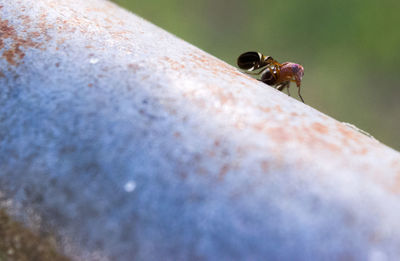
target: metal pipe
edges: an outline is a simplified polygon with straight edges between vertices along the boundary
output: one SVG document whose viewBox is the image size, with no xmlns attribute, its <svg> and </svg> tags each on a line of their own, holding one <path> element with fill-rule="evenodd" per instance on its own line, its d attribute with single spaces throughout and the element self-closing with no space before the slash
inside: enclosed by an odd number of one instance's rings
<svg viewBox="0 0 400 261">
<path fill-rule="evenodd" d="M 100 0 L 0 0 L 0 167 L 1 206 L 11 215 L 34 231 L 55 235 L 60 251 L 75 260 L 301 260 L 322 259 L 391 260 L 400 255 L 400 202 L 399 194 L 400 156 L 398 152 L 294 99 L 240 73 L 231 66 L 109 2 Z"/>
</svg>

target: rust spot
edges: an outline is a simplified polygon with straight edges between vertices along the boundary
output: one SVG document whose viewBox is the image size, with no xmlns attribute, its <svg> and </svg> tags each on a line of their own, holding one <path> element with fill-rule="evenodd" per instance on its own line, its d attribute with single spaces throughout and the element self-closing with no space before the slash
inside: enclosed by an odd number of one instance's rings
<svg viewBox="0 0 400 261">
<path fill-rule="evenodd" d="M 57 45 L 59 46 L 63 44 L 65 44 L 63 43 L 67 40 L 65 38 L 61 38 L 63 39 L 57 40 Z M 59 48 L 60 47 L 55 48 L 58 50 Z"/>
<path fill-rule="evenodd" d="M 320 123 L 316 122 L 315 124 L 314 122 L 311 126 L 312 129 L 322 134 L 324 134 L 328 133 L 329 129 L 328 131 L 328 127 Z"/>
<path fill-rule="evenodd" d="M 23 15 L 19 15 L 18 18 L 22 20 L 24 20 L 24 22 L 29 22 L 30 20 L 29 16 Z"/>
<path fill-rule="evenodd" d="M 11 39 L 12 41 L 11 45 L 8 50 L 5 50 L 2 55 L 9 64 L 14 66 L 18 65 L 20 60 L 24 58 L 25 54 L 22 50 L 31 47 L 38 47 L 38 44 L 32 41 L 32 38 L 35 38 L 41 35 L 37 32 L 31 32 L 27 34 L 26 39 L 19 37 L 17 33 L 13 27 L 9 25 L 8 20 L 0 20 L 0 30 L 1 40 L 0 45 L 1 49 L 4 48 L 4 39 Z M 22 16 L 23 20 L 27 20 L 27 18 Z"/>
<path fill-rule="evenodd" d="M 208 175 L 208 172 L 205 168 L 200 166 L 201 167 L 197 167 L 196 170 L 197 174 L 201 175 L 202 176 L 206 175 L 207 173 Z"/>
<path fill-rule="evenodd" d="M 60 65 L 60 63 L 58 62 L 54 65 L 58 68 Z"/>
<path fill-rule="evenodd" d="M 93 84 L 89 83 L 88 86 L 89 87 L 93 87 Z"/>
<path fill-rule="evenodd" d="M 2 57 L 6 59 L 8 63 L 12 64 L 10 65 L 14 65 L 17 63 L 14 60 L 14 52 L 11 50 L 6 50 L 8 51 L 4 51 Z"/>
<path fill-rule="evenodd" d="M 211 158 L 216 156 L 216 154 L 215 150 L 209 150 L 207 153 L 207 155 Z"/>
<path fill-rule="evenodd" d="M 347 139 L 356 140 L 354 141 L 359 141 L 359 135 L 361 135 L 361 133 L 356 133 L 355 131 L 351 130 L 346 127 L 341 125 L 342 124 L 337 124 L 337 130 Z"/>
<path fill-rule="evenodd" d="M 335 143 L 330 142 L 329 140 L 330 139 L 325 137 L 325 135 L 315 135 L 315 131 L 314 133 L 313 130 L 319 132 L 317 133 L 326 134 L 329 130 L 325 125 L 318 123 L 314 123 L 309 127 L 295 128 L 294 127 L 293 132 L 295 135 L 296 139 L 307 145 L 307 147 L 314 148 L 314 147 L 329 150 L 335 153 L 339 153 L 342 149 L 341 146 Z"/>
<path fill-rule="evenodd" d="M 325 146 L 332 151 L 337 152 L 337 153 L 341 151 L 341 147 L 335 144 L 327 142 L 324 142 Z"/>
<path fill-rule="evenodd" d="M 164 57 L 164 60 L 168 62 L 173 70 L 181 70 L 185 68 L 186 67 L 182 64 L 168 57 Z"/>
<path fill-rule="evenodd" d="M 283 111 L 280 105 L 276 105 L 275 107 L 275 111 L 276 109 L 279 113 L 283 112 Z"/>
<path fill-rule="evenodd" d="M 291 116 L 295 117 L 299 116 L 299 114 L 295 112 L 293 112 L 292 111 Z"/>
<path fill-rule="evenodd" d="M 259 109 L 264 112 L 267 113 L 271 112 L 271 108 L 267 107 L 263 107 L 259 106 Z"/>
<path fill-rule="evenodd" d="M 253 124 L 253 126 L 257 131 L 261 131 L 265 128 L 265 124 L 263 123 L 255 123 L 257 124 Z"/>
<path fill-rule="evenodd" d="M 1 37 L 4 39 L 11 38 L 11 37 L 16 35 L 15 29 L 12 27 L 8 25 L 8 20 L 0 20 L 0 27 Z"/>
<path fill-rule="evenodd" d="M 0 71 L 0 78 L 4 78 L 5 77 L 4 73 Z"/>
<path fill-rule="evenodd" d="M 263 172 L 268 172 L 269 170 L 269 165 L 268 161 L 264 160 L 261 162 L 261 167 Z"/>
<path fill-rule="evenodd" d="M 233 103 L 235 102 L 235 98 L 232 93 L 226 93 L 222 90 L 216 86 L 210 86 L 209 90 L 210 89 L 213 92 L 215 97 L 218 97 L 222 106 L 227 103 L 229 102 Z"/>
<path fill-rule="evenodd" d="M 284 129 L 286 128 L 278 127 L 273 127 L 275 128 L 270 128 L 266 130 L 266 131 L 271 138 L 276 142 L 281 143 L 285 143 L 290 137 L 289 133 Z"/>
<path fill-rule="evenodd" d="M 400 186 L 400 173 L 398 173 L 396 177 L 395 176 L 393 182 L 383 184 L 393 193 L 398 194 L 399 194 Z"/>
<path fill-rule="evenodd" d="M 129 41 L 129 37 L 127 36 L 126 35 L 130 32 L 126 31 L 121 31 L 119 32 L 109 32 L 112 37 L 113 37 L 115 41 Z M 111 28 L 112 30 L 112 26 L 105 26 L 105 28 L 110 30 Z"/>
<path fill-rule="evenodd" d="M 33 38 L 39 38 L 41 35 L 41 33 L 37 32 L 33 32 L 29 35 Z"/>
<path fill-rule="evenodd" d="M 368 149 L 364 147 L 364 148 L 361 149 L 359 153 L 362 155 L 364 155 L 368 153 Z"/>
<path fill-rule="evenodd" d="M 228 164 L 224 164 L 220 171 L 218 175 L 218 180 L 222 180 L 225 176 L 229 170 L 229 166 Z"/>
<path fill-rule="evenodd" d="M 3 52 L 3 53 L 2 57 L 6 59 L 8 63 L 15 66 L 16 65 L 18 65 L 18 62 L 24 58 L 25 54 L 21 49 L 22 44 L 26 44 L 25 47 L 30 46 L 30 44 L 27 44 L 23 41 L 25 40 L 16 40 L 17 42 L 13 44 L 12 44 L 11 48 Z"/>
<path fill-rule="evenodd" d="M 181 137 L 181 133 L 179 132 L 174 132 L 174 137 L 179 138 Z"/>
<path fill-rule="evenodd" d="M 179 171 L 178 174 L 183 180 L 187 178 L 188 175 L 187 172 Z"/>
<path fill-rule="evenodd" d="M 140 68 L 140 66 L 136 64 L 128 64 L 128 68 L 134 72 L 138 71 Z"/>
<path fill-rule="evenodd" d="M 104 18 L 105 21 L 112 24 L 113 22 L 113 21 L 106 17 L 107 18 Z"/>
</svg>

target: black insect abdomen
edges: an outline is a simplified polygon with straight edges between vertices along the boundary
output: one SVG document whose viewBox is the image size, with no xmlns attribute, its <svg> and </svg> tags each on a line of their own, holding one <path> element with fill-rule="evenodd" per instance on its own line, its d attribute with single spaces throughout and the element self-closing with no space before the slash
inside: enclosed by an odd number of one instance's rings
<svg viewBox="0 0 400 261">
<path fill-rule="evenodd" d="M 254 69 L 260 67 L 261 60 L 260 59 L 260 54 L 256 52 L 246 52 L 238 57 L 237 61 L 238 67 L 245 70 Z"/>
<path fill-rule="evenodd" d="M 265 83 L 269 85 L 273 85 L 276 84 L 277 79 L 276 75 L 272 72 L 271 73 L 270 67 L 262 72 L 261 78 L 260 80 Z"/>
</svg>

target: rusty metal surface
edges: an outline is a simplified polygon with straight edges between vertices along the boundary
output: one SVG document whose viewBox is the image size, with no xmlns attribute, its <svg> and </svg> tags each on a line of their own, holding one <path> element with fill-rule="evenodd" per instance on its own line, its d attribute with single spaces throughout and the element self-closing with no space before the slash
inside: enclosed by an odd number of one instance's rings
<svg viewBox="0 0 400 261">
<path fill-rule="evenodd" d="M 392 260 L 400 255 L 400 157 L 399 153 L 298 101 L 240 73 L 236 69 L 107 1 L 95 0 L 0 0 L 0 178 L 1 206 L 35 231 L 56 234 L 61 251 L 78 260 L 238 260 L 304 260 L 319 259 Z"/>
</svg>

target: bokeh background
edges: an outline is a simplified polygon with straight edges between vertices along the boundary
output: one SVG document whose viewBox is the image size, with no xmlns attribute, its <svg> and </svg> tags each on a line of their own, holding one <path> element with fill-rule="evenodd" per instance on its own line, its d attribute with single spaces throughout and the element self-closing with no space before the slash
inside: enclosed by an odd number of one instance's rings
<svg viewBox="0 0 400 261">
<path fill-rule="evenodd" d="M 249 1 L 233 0 L 115 0 L 116 3 L 185 40 L 234 66 L 237 56 L 246 51 L 259 51 L 276 59 L 281 62 L 290 61 L 302 64 L 306 70 L 302 85 L 302 94 L 307 104 L 340 121 L 351 123 L 373 135 L 378 140 L 400 151 L 400 1 L 388 0 L 379 1 L 373 0 L 311 0 L 301 1 L 291 0 L 281 1 L 255 0 Z"/>
</svg>

